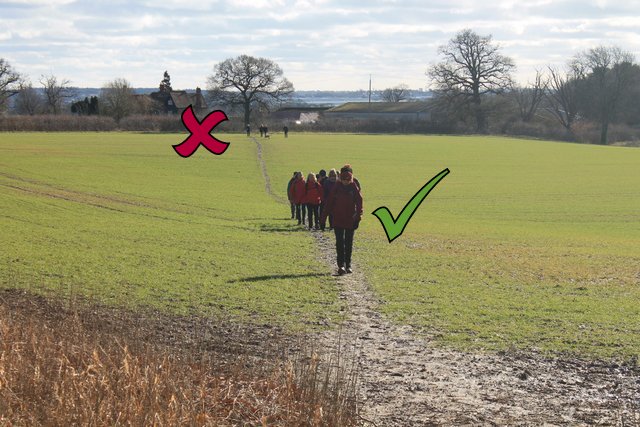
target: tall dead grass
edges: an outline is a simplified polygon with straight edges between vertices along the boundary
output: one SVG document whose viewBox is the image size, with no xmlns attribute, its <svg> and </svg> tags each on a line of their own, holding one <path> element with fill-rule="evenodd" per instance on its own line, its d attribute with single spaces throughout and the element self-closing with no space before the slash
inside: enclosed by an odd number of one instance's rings
<svg viewBox="0 0 640 427">
<path fill-rule="evenodd" d="M 139 334 L 106 334 L 98 329 L 94 330 L 81 319 L 89 313 L 68 312 L 49 320 L 34 312 L 22 313 L 3 303 L 0 295 L 0 425 L 218 425 L 355 425 L 355 379 L 346 375 L 344 369 L 323 369 L 316 353 L 302 354 L 294 359 L 262 362 L 256 367 L 242 359 L 222 361 L 220 353 L 163 347 L 130 339 Z"/>
</svg>

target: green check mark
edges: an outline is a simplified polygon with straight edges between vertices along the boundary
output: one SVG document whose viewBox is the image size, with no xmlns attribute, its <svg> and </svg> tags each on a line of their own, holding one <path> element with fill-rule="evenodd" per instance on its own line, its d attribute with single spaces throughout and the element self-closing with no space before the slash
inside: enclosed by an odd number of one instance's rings
<svg viewBox="0 0 640 427">
<path fill-rule="evenodd" d="M 431 191 L 450 171 L 446 168 L 425 184 L 409 201 L 404 207 L 398 216 L 395 220 L 387 207 L 383 206 L 378 208 L 372 212 L 381 222 L 390 243 L 402 234 L 408 223 L 411 218 L 420 205 Z"/>
</svg>

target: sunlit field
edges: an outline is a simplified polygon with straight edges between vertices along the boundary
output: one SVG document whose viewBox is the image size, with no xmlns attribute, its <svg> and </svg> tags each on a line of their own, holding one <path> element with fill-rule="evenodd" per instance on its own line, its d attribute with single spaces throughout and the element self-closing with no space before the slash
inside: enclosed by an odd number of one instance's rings
<svg viewBox="0 0 640 427">
<path fill-rule="evenodd" d="M 264 145 L 273 181 L 283 187 L 293 170 L 316 171 L 351 163 L 362 186 L 365 203 L 365 218 L 356 234 L 355 259 L 366 272 L 370 284 L 384 302 L 384 311 L 398 322 L 409 323 L 448 344 L 471 349 L 533 348 L 545 351 L 621 357 L 637 355 L 640 350 L 640 236 L 640 150 L 491 137 L 290 134 L 290 138 L 273 138 Z M 414 193 L 432 177 L 448 166 L 452 172 L 433 190 L 410 221 L 403 235 L 389 245 L 379 220 L 370 213 L 384 205 L 396 216 Z"/>
<path fill-rule="evenodd" d="M 202 148 L 187 160 L 179 157 L 171 146 L 184 140 L 184 135 L 151 135 L 120 133 L 0 134 L 0 246 L 0 286 L 21 288 L 40 293 L 68 296 L 73 299 L 93 299 L 110 305 L 151 306 L 179 314 L 221 315 L 306 329 L 335 317 L 340 307 L 334 282 L 313 254 L 314 241 L 283 217 L 283 208 L 265 193 L 263 179 L 255 157 L 255 145 L 239 140 L 223 156 L 214 156 Z"/>
<path fill-rule="evenodd" d="M 393 321 L 410 324 L 442 344 L 470 350 L 536 349 L 595 357 L 630 357 L 640 352 L 640 150 L 490 137 L 298 134 L 293 130 L 286 140 L 280 133 L 260 140 L 273 189 L 285 198 L 286 184 L 295 169 L 307 173 L 351 163 L 362 185 L 366 215 L 356 235 L 354 261 L 383 303 L 383 310 Z M 171 149 L 183 136 L 121 133 L 51 134 L 0 134 L 0 286 L 133 308 L 150 306 L 177 313 L 235 317 L 240 321 L 271 323 L 298 330 L 338 321 L 341 306 L 336 281 L 320 258 L 312 235 L 289 220 L 289 207 L 268 195 L 256 156 L 256 144 L 244 135 L 217 135 L 232 144 L 224 155 L 215 156 L 202 149 L 186 160 Z M 403 235 L 389 245 L 380 222 L 370 212 L 384 205 L 396 216 L 417 190 L 445 167 L 452 172 L 434 189 L 410 221 Z"/>
</svg>

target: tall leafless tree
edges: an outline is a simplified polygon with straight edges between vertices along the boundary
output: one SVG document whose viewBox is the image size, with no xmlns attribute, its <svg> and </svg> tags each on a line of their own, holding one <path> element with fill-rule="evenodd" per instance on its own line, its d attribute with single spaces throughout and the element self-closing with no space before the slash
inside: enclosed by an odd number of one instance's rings
<svg viewBox="0 0 640 427">
<path fill-rule="evenodd" d="M 437 96 L 446 97 L 452 103 L 457 103 L 461 106 L 472 107 L 475 116 L 477 131 L 484 133 L 487 129 L 487 114 L 482 107 L 482 100 L 484 95 L 492 93 L 500 93 L 509 88 L 512 84 L 511 72 L 516 68 L 512 59 L 499 53 L 500 47 L 493 44 L 491 36 L 480 36 L 468 28 L 456 34 L 448 43 L 439 48 L 439 53 L 444 57 L 443 61 L 430 67 L 427 73 L 433 84 Z"/>
<path fill-rule="evenodd" d="M 392 88 L 388 88 L 383 91 L 381 96 L 384 102 L 400 102 L 409 98 L 409 87 L 405 84 L 401 84 Z"/>
<path fill-rule="evenodd" d="M 284 77 L 282 69 L 274 62 L 265 58 L 258 58 L 246 55 L 241 55 L 235 58 L 230 58 L 217 64 L 214 68 L 214 72 L 208 79 L 208 89 L 211 97 L 215 100 L 225 104 L 243 106 L 245 125 L 249 124 L 252 110 L 259 105 L 268 108 L 274 102 L 280 101 L 288 97 L 294 90 L 292 83 Z"/>
<path fill-rule="evenodd" d="M 21 77 L 4 58 L 0 58 L 0 112 L 7 108 L 7 100 L 18 92 Z"/>
<path fill-rule="evenodd" d="M 34 115 L 41 112 L 43 103 L 41 95 L 32 86 L 31 82 L 25 81 L 21 83 L 15 102 L 15 110 L 18 114 L 29 115 Z"/>
<path fill-rule="evenodd" d="M 69 98 L 73 97 L 75 91 L 70 86 L 70 81 L 64 78 L 59 80 L 54 74 L 46 76 L 42 74 L 40 81 L 44 90 L 44 98 L 45 106 L 49 113 L 54 114 L 58 114 L 61 112 L 64 101 Z"/>
<path fill-rule="evenodd" d="M 571 63 L 573 68 L 582 81 L 582 86 L 588 95 L 584 100 L 583 105 L 586 113 L 591 114 L 599 120 L 601 129 L 600 144 L 607 144 L 608 129 L 611 122 L 615 120 L 619 107 L 629 88 L 632 81 L 634 59 L 633 55 L 616 46 L 610 47 L 600 46 L 576 55 Z"/>
<path fill-rule="evenodd" d="M 118 78 L 107 83 L 101 90 L 99 101 L 100 109 L 101 114 L 105 114 L 111 116 L 118 122 L 123 118 L 133 113 L 136 107 L 136 103 L 134 97 L 134 92 L 130 83 L 125 78 Z"/>
<path fill-rule="evenodd" d="M 545 92 L 546 104 L 546 109 L 566 130 L 570 134 L 574 133 L 572 127 L 578 115 L 578 88 L 579 82 L 574 69 L 570 67 L 567 71 L 563 72 L 553 67 L 549 66 L 549 78 L 547 88 Z"/>
<path fill-rule="evenodd" d="M 523 122 L 530 122 L 535 116 L 544 98 L 548 83 L 547 79 L 542 72 L 538 71 L 537 70 L 534 82 L 525 87 L 514 86 L 511 90 L 511 93 L 518 107 L 520 117 Z"/>
</svg>

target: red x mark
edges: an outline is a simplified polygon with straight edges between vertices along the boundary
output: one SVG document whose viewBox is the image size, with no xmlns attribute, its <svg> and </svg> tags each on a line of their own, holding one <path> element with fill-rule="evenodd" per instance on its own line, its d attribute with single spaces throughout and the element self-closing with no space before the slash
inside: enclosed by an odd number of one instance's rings
<svg viewBox="0 0 640 427">
<path fill-rule="evenodd" d="M 201 123 L 196 117 L 190 104 L 181 115 L 182 122 L 190 133 L 189 137 L 179 144 L 173 146 L 176 152 L 181 156 L 186 158 L 192 155 L 201 143 L 209 151 L 214 154 L 219 155 L 225 152 L 228 147 L 229 143 L 221 141 L 210 135 L 210 132 L 221 122 L 228 120 L 228 118 L 224 112 L 220 110 L 213 111 L 204 118 Z"/>
</svg>

